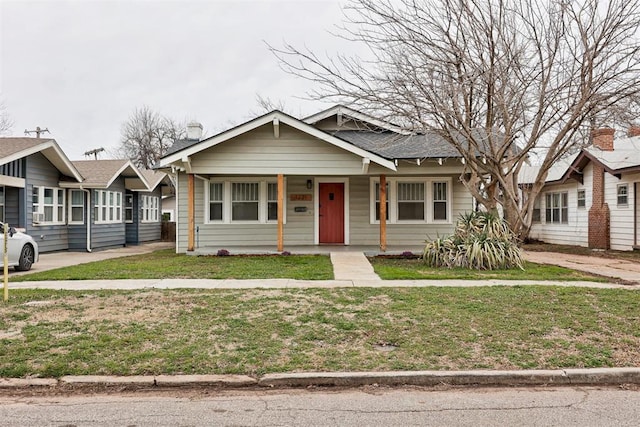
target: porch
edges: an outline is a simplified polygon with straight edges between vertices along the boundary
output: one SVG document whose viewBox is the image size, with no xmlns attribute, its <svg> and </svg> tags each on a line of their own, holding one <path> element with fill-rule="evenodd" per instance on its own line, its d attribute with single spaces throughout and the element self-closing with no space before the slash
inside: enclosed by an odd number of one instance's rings
<svg viewBox="0 0 640 427">
<path fill-rule="evenodd" d="M 390 255 L 400 255 L 404 252 L 409 251 L 417 255 L 421 254 L 425 246 L 418 246 L 414 245 L 402 246 L 398 245 L 388 246 L 386 250 L 382 251 L 379 246 L 375 245 L 289 245 L 285 248 L 287 252 L 296 255 L 328 255 L 332 253 L 361 252 L 367 256 Z M 232 255 L 274 255 L 283 253 L 274 245 L 266 245 L 262 246 L 228 246 L 222 247 L 210 246 L 195 247 L 193 251 L 186 251 L 187 255 L 206 256 L 217 255 L 218 251 L 223 249 L 228 251 Z"/>
</svg>

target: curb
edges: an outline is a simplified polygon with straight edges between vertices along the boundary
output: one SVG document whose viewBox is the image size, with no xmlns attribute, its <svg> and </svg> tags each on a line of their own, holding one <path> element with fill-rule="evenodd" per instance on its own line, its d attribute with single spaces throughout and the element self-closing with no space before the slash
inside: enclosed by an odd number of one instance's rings
<svg viewBox="0 0 640 427">
<path fill-rule="evenodd" d="M 7 379 L 0 378 L 0 390 L 10 390 L 15 391 L 29 389 L 52 390 L 50 389 L 75 390 L 86 388 L 96 389 L 123 388 L 127 389 L 178 388 L 213 388 L 238 389 L 251 387 L 276 388 L 299 388 L 317 386 L 356 387 L 370 385 L 403 386 L 409 385 L 419 386 L 539 386 L 599 385 L 606 386 L 632 384 L 640 384 L 640 368 L 597 368 L 591 369 L 496 371 L 473 370 L 469 371 L 411 371 L 381 372 L 291 373 L 267 374 L 258 379 L 243 375 L 187 375 L 129 376 L 64 376 L 59 379 L 36 378 L 30 379 L 13 378 Z"/>
</svg>

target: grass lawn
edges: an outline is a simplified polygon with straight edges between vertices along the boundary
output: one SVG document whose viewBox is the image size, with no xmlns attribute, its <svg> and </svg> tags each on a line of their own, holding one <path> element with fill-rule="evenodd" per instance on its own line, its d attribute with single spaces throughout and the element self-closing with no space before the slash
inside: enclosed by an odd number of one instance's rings
<svg viewBox="0 0 640 427">
<path fill-rule="evenodd" d="M 8 303 L 0 304 L 0 377 L 57 377 L 67 374 L 111 374 L 115 375 L 237 373 L 256 375 L 273 372 L 457 369 L 500 369 L 638 366 L 640 362 L 640 291 L 527 286 L 523 287 L 442 288 L 361 288 L 269 290 L 197 290 L 73 291 L 13 290 Z M 377 345 L 395 345 L 394 351 L 378 351 Z"/>
<path fill-rule="evenodd" d="M 519 269 L 484 271 L 471 270 L 462 268 L 451 269 L 427 267 L 421 259 L 402 259 L 379 257 L 373 257 L 369 259 L 373 266 L 376 273 L 383 279 L 390 280 L 395 279 L 399 280 L 444 279 L 467 279 L 472 280 L 493 279 L 516 280 L 541 280 L 574 281 L 578 280 L 593 281 L 606 281 L 606 279 L 600 278 L 581 272 L 557 266 L 546 265 L 526 262 L 524 271 Z"/>
<path fill-rule="evenodd" d="M 174 278 L 197 279 L 253 279 L 276 278 L 305 279 L 314 280 L 333 279 L 333 270 L 329 257 L 319 255 L 301 256 L 284 256 L 280 255 L 268 256 L 190 256 L 175 253 L 174 249 L 168 249 L 145 254 L 100 261 L 20 276 L 12 277 L 11 282 L 26 281 L 53 280 L 128 279 L 153 279 Z"/>
</svg>

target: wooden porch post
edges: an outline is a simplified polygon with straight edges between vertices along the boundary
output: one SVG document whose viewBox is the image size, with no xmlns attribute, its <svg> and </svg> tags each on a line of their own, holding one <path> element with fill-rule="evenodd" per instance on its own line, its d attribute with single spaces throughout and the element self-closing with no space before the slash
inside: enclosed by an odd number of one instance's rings
<svg viewBox="0 0 640 427">
<path fill-rule="evenodd" d="M 380 250 L 384 252 L 387 248 L 386 229 L 387 203 L 386 180 L 386 175 L 381 174 L 379 184 L 380 191 L 379 198 L 380 205 L 379 212 L 380 238 Z"/>
<path fill-rule="evenodd" d="M 283 174 L 278 174 L 277 179 L 277 244 L 277 251 L 282 253 L 283 249 L 283 229 L 284 207 L 284 178 Z"/>
<path fill-rule="evenodd" d="M 188 238 L 187 251 L 193 251 L 195 244 L 195 200 L 194 196 L 195 190 L 195 178 L 194 174 L 187 174 L 188 180 L 188 184 L 187 188 L 188 192 L 187 210 L 188 222 Z"/>
</svg>

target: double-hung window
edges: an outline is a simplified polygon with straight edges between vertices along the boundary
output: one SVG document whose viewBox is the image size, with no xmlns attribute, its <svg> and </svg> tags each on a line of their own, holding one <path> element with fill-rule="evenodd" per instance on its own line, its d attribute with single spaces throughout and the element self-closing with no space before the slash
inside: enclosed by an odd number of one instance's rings
<svg viewBox="0 0 640 427">
<path fill-rule="evenodd" d="M 585 208 L 586 206 L 586 192 L 584 189 L 581 189 L 577 190 L 577 207 L 580 208 Z"/>
<path fill-rule="evenodd" d="M 545 196 L 545 217 L 546 223 L 568 223 L 568 192 L 557 192 L 555 193 L 547 193 Z"/>
<path fill-rule="evenodd" d="M 84 224 L 84 191 L 80 190 L 70 190 L 70 203 L 69 224 Z"/>
<path fill-rule="evenodd" d="M 451 178 L 417 178 L 413 177 L 403 178 L 387 178 L 387 193 L 386 215 L 387 222 L 391 224 L 400 223 L 424 223 L 451 222 Z M 370 220 L 372 224 L 380 221 L 380 182 L 373 177 L 371 181 L 370 206 L 371 213 Z"/>
<path fill-rule="evenodd" d="M 251 181 L 240 180 L 236 181 L 211 180 L 206 187 L 206 195 L 207 199 L 205 217 L 208 223 L 222 223 L 245 222 L 268 223 L 277 222 L 278 208 L 278 183 L 271 179 L 259 178 Z"/>
<path fill-rule="evenodd" d="M 32 191 L 33 213 L 33 222 L 41 224 L 63 224 L 65 221 L 65 190 L 60 188 L 40 187 L 34 186 Z"/>
<path fill-rule="evenodd" d="M 122 222 L 122 193 L 120 192 L 103 190 L 94 190 L 94 219 L 96 223 L 117 223 Z"/>
<path fill-rule="evenodd" d="M 617 186 L 617 205 L 620 206 L 628 206 L 628 185 L 626 184 L 621 184 Z"/>
<path fill-rule="evenodd" d="M 132 223 L 133 221 L 133 205 L 134 207 L 133 198 L 133 194 L 126 194 L 125 197 L 124 202 L 125 200 L 124 211 L 125 216 L 124 218 L 126 223 Z"/>
<path fill-rule="evenodd" d="M 398 221 L 413 220 L 421 221 L 425 219 L 425 182 L 397 182 L 397 217 Z"/>
</svg>

